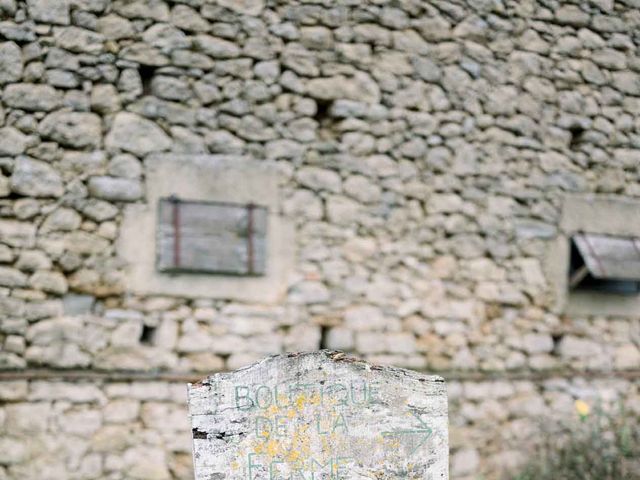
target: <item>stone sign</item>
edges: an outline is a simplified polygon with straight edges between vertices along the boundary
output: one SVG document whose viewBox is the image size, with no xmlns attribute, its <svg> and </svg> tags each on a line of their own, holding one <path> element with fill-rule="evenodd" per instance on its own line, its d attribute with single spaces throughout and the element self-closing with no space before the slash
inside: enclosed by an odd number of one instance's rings
<svg viewBox="0 0 640 480">
<path fill-rule="evenodd" d="M 411 479 L 448 480 L 448 424 L 446 387 L 443 378 L 391 367 L 374 366 L 339 352 L 320 351 L 312 353 L 290 354 L 269 357 L 254 365 L 231 373 L 216 374 L 198 383 L 189 385 L 189 399 L 192 428 L 196 480 L 290 480 Z"/>
</svg>

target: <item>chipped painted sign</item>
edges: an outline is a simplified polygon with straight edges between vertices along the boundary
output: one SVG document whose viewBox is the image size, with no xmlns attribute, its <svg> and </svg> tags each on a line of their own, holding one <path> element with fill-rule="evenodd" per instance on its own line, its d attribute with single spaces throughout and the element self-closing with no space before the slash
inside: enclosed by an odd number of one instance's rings
<svg viewBox="0 0 640 480">
<path fill-rule="evenodd" d="M 446 387 L 442 378 L 390 367 L 374 366 L 338 352 L 319 352 L 273 356 L 237 372 L 216 374 L 198 383 L 189 385 L 189 400 L 192 425 L 195 472 L 196 480 L 292 480 L 409 479 L 448 480 L 448 425 Z"/>
</svg>

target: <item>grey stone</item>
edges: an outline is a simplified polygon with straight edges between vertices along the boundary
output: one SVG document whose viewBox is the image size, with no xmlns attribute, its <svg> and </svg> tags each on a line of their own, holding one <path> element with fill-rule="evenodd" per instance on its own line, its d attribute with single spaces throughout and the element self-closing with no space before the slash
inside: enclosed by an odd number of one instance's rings
<svg viewBox="0 0 640 480">
<path fill-rule="evenodd" d="M 0 263 L 12 263 L 14 259 L 14 253 L 12 249 L 6 245 L 2 244 L 0 244 Z"/>
<path fill-rule="evenodd" d="M 99 84 L 94 86 L 91 92 L 91 109 L 103 114 L 107 114 L 116 112 L 120 110 L 121 104 L 117 89 L 112 84 Z"/>
<path fill-rule="evenodd" d="M 47 232 L 54 231 L 72 231 L 79 228 L 82 220 L 81 216 L 73 209 L 61 207 L 55 210 L 47 216 L 41 227 L 43 231 Z"/>
<path fill-rule="evenodd" d="M 105 38 L 101 34 L 85 29 L 73 26 L 68 27 L 59 27 L 54 30 L 54 38 L 57 46 L 72 52 L 79 53 L 97 54 L 103 51 Z"/>
<path fill-rule="evenodd" d="M 302 27 L 300 30 L 300 42 L 307 48 L 317 50 L 330 50 L 333 46 L 333 36 L 331 30 L 325 27 L 321 27 Z"/>
<path fill-rule="evenodd" d="M 32 42 L 37 38 L 33 30 L 33 26 L 24 24 L 18 25 L 9 21 L 0 22 L 0 34 L 8 40 L 12 40 L 18 42 Z"/>
<path fill-rule="evenodd" d="M 442 77 L 442 72 L 439 66 L 435 62 L 430 59 L 426 57 L 414 57 L 412 61 L 413 66 L 417 74 L 424 80 L 428 82 L 436 82 Z"/>
<path fill-rule="evenodd" d="M 95 221 L 100 222 L 114 218 L 117 214 L 119 210 L 113 205 L 105 201 L 93 199 L 89 199 L 84 205 L 82 209 L 82 213 L 89 218 Z"/>
<path fill-rule="evenodd" d="M 524 349 L 530 354 L 545 353 L 551 352 L 554 348 L 554 344 L 551 335 L 547 334 L 536 334 L 532 333 L 524 336 L 522 340 Z"/>
<path fill-rule="evenodd" d="M 131 178 L 133 179 L 140 178 L 142 173 L 142 166 L 139 160 L 131 154 L 121 154 L 112 158 L 108 165 L 108 173 L 113 176 L 118 177 Z"/>
<path fill-rule="evenodd" d="M 165 57 L 160 56 L 160 52 L 167 53 L 172 52 L 175 50 L 191 47 L 192 41 L 185 33 L 171 25 L 170 24 L 154 24 L 145 31 L 142 37 L 144 41 L 137 44 L 138 57 L 142 57 L 146 50 L 148 55 L 150 53 L 157 57 L 151 64 L 159 65 L 166 61 Z M 183 65 L 199 68 L 195 65 Z M 156 48 L 151 50 L 149 46 Z"/>
<path fill-rule="evenodd" d="M 379 103 L 380 99 L 380 91 L 378 86 L 367 73 L 359 72 L 350 77 L 338 76 L 327 78 L 323 78 L 311 79 L 307 84 L 307 91 L 310 96 L 323 100 L 347 99 L 369 103 Z"/>
<path fill-rule="evenodd" d="M 26 157 L 19 157 L 11 177 L 10 182 L 12 191 L 19 194 L 37 197 L 58 197 L 62 195 L 64 191 L 62 180 L 59 173 L 52 167 L 46 163 Z"/>
<path fill-rule="evenodd" d="M 27 283 L 27 276 L 18 269 L 8 267 L 0 266 L 0 286 L 5 287 L 13 288 L 20 287 L 24 287 Z"/>
<path fill-rule="evenodd" d="M 171 151 L 187 153 L 207 153 L 208 151 L 204 139 L 199 135 L 192 133 L 189 129 L 182 127 L 176 127 L 171 128 L 170 132 L 174 142 L 172 149 Z"/>
<path fill-rule="evenodd" d="M 635 95 L 640 95 L 640 75 L 636 73 L 630 72 L 624 71 L 626 72 L 615 72 L 612 74 L 613 78 L 613 83 L 616 88 L 622 92 L 626 94 Z"/>
<path fill-rule="evenodd" d="M 169 100 L 184 101 L 191 97 L 191 91 L 188 84 L 185 80 L 167 76 L 156 75 L 153 79 L 151 86 L 153 94 L 161 98 Z"/>
<path fill-rule="evenodd" d="M 81 175 L 94 174 L 103 172 L 106 162 L 106 157 L 105 152 L 99 150 L 88 152 L 74 151 L 66 150 L 63 154 L 60 164 L 63 170 L 75 173 Z"/>
<path fill-rule="evenodd" d="M 73 72 L 66 71 L 64 70 L 52 69 L 46 71 L 46 81 L 49 85 L 60 88 L 75 88 L 79 85 L 79 81 L 77 77 Z"/>
<path fill-rule="evenodd" d="M 23 71 L 23 60 L 21 48 L 13 42 L 5 42 L 0 44 L 0 84 L 12 83 L 17 82 L 21 79 Z"/>
<path fill-rule="evenodd" d="M 36 232 L 36 225 L 30 222 L 25 222 L 8 219 L 0 219 L 0 241 L 12 247 L 29 248 L 35 246 Z"/>
<path fill-rule="evenodd" d="M 477 450 L 472 448 L 467 448 L 457 451 L 452 457 L 452 474 L 459 478 L 465 475 L 473 474 L 477 471 L 480 464 L 480 457 Z"/>
<path fill-rule="evenodd" d="M 12 127 L 0 128 L 0 155 L 15 156 L 23 154 L 29 142 L 29 137 L 23 134 L 18 130 Z"/>
<path fill-rule="evenodd" d="M 557 228 L 552 225 L 539 221 L 526 219 L 516 220 L 515 227 L 517 236 L 524 239 L 537 238 L 545 239 L 552 238 L 556 235 Z"/>
<path fill-rule="evenodd" d="M 9 196 L 11 191 L 9 178 L 3 175 L 0 175 L 0 198 Z"/>
<path fill-rule="evenodd" d="M 241 14 L 247 15 L 256 16 L 260 14 L 264 8 L 265 4 L 264 0 L 218 0 L 218 4 L 235 12 Z"/>
<path fill-rule="evenodd" d="M 176 50 L 172 52 L 171 57 L 172 64 L 180 67 L 197 68 L 205 70 L 209 70 L 213 68 L 214 64 L 213 60 L 206 55 L 198 52 L 194 52 L 186 50 Z"/>
<path fill-rule="evenodd" d="M 344 351 L 349 351 L 353 349 L 355 345 L 354 340 L 354 333 L 350 329 L 341 327 L 335 327 L 330 329 L 327 335 L 326 342 L 327 348 Z"/>
<path fill-rule="evenodd" d="M 176 5 L 171 11 L 171 23 L 181 29 L 189 31 L 200 32 L 204 32 L 209 31 L 211 27 L 208 21 L 200 16 L 198 11 L 186 5 Z"/>
<path fill-rule="evenodd" d="M 129 202 L 139 200 L 143 195 L 143 191 L 142 186 L 139 180 L 106 176 L 90 177 L 88 187 L 90 195 L 104 200 Z"/>
<path fill-rule="evenodd" d="M 571 358 L 584 358 L 594 356 L 596 356 L 601 353 L 601 346 L 591 339 L 582 338 L 572 335 L 566 335 L 561 340 L 558 347 L 558 350 L 561 356 Z"/>
<path fill-rule="evenodd" d="M 206 106 L 214 101 L 218 101 L 222 99 L 222 94 L 220 90 L 216 85 L 206 82 L 202 81 L 194 82 L 193 88 L 194 92 L 199 100 Z"/>
<path fill-rule="evenodd" d="M 64 25 L 68 25 L 70 22 L 70 4 L 69 0 L 27 0 L 27 5 L 29 16 L 37 22 Z"/>
<path fill-rule="evenodd" d="M 121 53 L 121 57 L 126 60 L 139 63 L 143 65 L 148 65 L 158 67 L 169 65 L 169 58 L 157 48 L 150 46 L 145 43 L 139 42 L 130 45 L 124 48 Z"/>
<path fill-rule="evenodd" d="M 46 85 L 26 84 L 12 84 L 5 87 L 3 95 L 3 100 L 6 105 L 10 107 L 30 111 L 50 111 L 60 106 L 62 102 L 62 94 L 50 86 Z"/>
<path fill-rule="evenodd" d="M 125 17 L 137 19 L 150 19 L 161 22 L 165 22 L 169 20 L 169 9 L 166 3 L 161 0 L 118 0 L 113 3 L 113 10 Z"/>
<path fill-rule="evenodd" d="M 222 59 L 227 58 L 234 58 L 239 56 L 240 52 L 240 48 L 235 43 L 222 39 L 203 34 L 195 36 L 194 43 L 195 47 L 213 58 L 218 58 Z"/>
<path fill-rule="evenodd" d="M 111 128 L 106 137 L 105 143 L 108 149 L 120 149 L 141 156 L 154 152 L 162 151 L 168 149 L 171 145 L 171 139 L 154 123 L 138 115 L 126 112 L 123 112 L 116 115 Z"/>
<path fill-rule="evenodd" d="M 62 295 L 67 292 L 68 287 L 66 278 L 61 272 L 47 271 L 37 271 L 29 279 L 29 283 L 32 288 L 44 291 L 45 292 L 58 295 Z"/>
<path fill-rule="evenodd" d="M 14 437 L 3 436 L 5 437 L 0 438 L 0 464 L 5 465 L 9 465 L 21 463 L 27 459 L 29 454 L 28 452 L 27 445 L 22 441 Z"/>
<path fill-rule="evenodd" d="M 43 252 L 39 250 L 23 250 L 15 263 L 15 267 L 24 272 L 34 272 L 38 270 L 46 270 L 51 269 L 52 263 L 49 257 Z"/>
<path fill-rule="evenodd" d="M 340 192 L 342 188 L 342 182 L 340 177 L 335 171 L 314 167 L 305 167 L 300 170 L 297 175 L 298 181 L 303 185 L 313 190 L 317 191 L 326 190 L 332 192 Z"/>
<path fill-rule="evenodd" d="M 63 304 L 64 314 L 69 316 L 78 315 L 83 315 L 91 313 L 95 302 L 95 298 L 89 295 L 70 294 L 63 296 Z"/>
<path fill-rule="evenodd" d="M 133 112 L 149 119 L 155 119 L 172 124 L 184 125 L 192 127 L 197 123 L 196 113 L 193 109 L 182 103 L 166 101 L 153 96 L 145 96 L 139 100 L 130 107 Z"/>
<path fill-rule="evenodd" d="M 78 149 L 89 148 L 94 149 L 100 147 L 102 136 L 102 124 L 99 116 L 91 113 L 58 111 L 50 114 L 39 124 L 39 132 L 43 137 L 52 139 L 64 146 L 70 147 Z"/>
<path fill-rule="evenodd" d="M 373 203 L 379 201 L 382 192 L 381 188 L 366 177 L 358 175 L 348 177 L 344 184 L 344 192 L 357 200 L 364 203 Z"/>
<path fill-rule="evenodd" d="M 96 23 L 97 31 L 103 35 L 106 39 L 113 40 L 119 40 L 125 38 L 133 38 L 136 34 L 133 24 L 128 20 L 114 14 L 110 14 L 99 18 Z"/>
<path fill-rule="evenodd" d="M 0 10 L 10 16 L 13 16 L 16 12 L 17 9 L 16 0 L 0 0 Z"/>
<path fill-rule="evenodd" d="M 302 281 L 293 286 L 290 293 L 293 302 L 303 304 L 311 304 L 326 303 L 330 300 L 331 296 L 329 291 L 323 283 L 316 281 Z"/>
<path fill-rule="evenodd" d="M 209 132 L 204 139 L 206 143 L 212 153 L 241 153 L 244 148 L 245 142 L 241 139 L 228 132 L 223 130 Z"/>
<path fill-rule="evenodd" d="M 566 5 L 556 10 L 555 15 L 557 20 L 561 23 L 579 27 L 588 25 L 590 19 L 590 15 L 575 5 Z"/>
<path fill-rule="evenodd" d="M 630 343 L 631 344 L 624 345 L 616 349 L 615 356 L 615 364 L 616 368 L 621 370 L 632 369 L 637 369 L 640 365 L 640 350 L 635 345 Z"/>
</svg>

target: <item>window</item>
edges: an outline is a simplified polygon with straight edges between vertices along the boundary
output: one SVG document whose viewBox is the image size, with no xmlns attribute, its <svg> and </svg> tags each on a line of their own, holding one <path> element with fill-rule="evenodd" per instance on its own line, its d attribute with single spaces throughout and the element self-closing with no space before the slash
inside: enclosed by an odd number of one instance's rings
<svg viewBox="0 0 640 480">
<path fill-rule="evenodd" d="M 622 237 L 581 233 L 571 237 L 570 270 L 569 287 L 573 290 L 587 290 L 621 294 L 636 294 L 640 292 L 640 238 Z"/>
<path fill-rule="evenodd" d="M 558 223 L 558 235 L 548 242 L 545 254 L 545 274 L 550 286 L 549 304 L 555 313 L 576 316 L 637 316 L 640 311 L 640 199 L 616 195 L 576 194 L 565 196 L 562 200 L 562 207 Z"/>
<path fill-rule="evenodd" d="M 281 174 L 275 163 L 233 155 L 154 154 L 144 158 L 145 202 L 129 204 L 125 207 L 117 244 L 117 251 L 126 268 L 125 289 L 138 295 L 164 295 L 269 304 L 281 302 L 286 293 L 294 267 L 295 249 L 295 228 L 292 219 L 282 214 L 281 194 L 279 188 Z M 249 212 L 254 222 L 249 229 Z M 237 223 L 223 223 L 234 217 Z M 223 225 L 229 226 L 223 236 Z M 200 219 L 193 226 L 192 218 Z M 171 200 L 178 200 L 178 205 L 172 204 Z"/>
<path fill-rule="evenodd" d="M 187 201 L 174 196 L 169 198 L 162 198 L 158 203 L 157 242 L 157 269 L 162 272 L 214 273 L 240 275 L 264 275 L 266 270 L 266 237 L 268 213 L 267 208 L 253 204 L 240 204 L 219 202 Z"/>
</svg>

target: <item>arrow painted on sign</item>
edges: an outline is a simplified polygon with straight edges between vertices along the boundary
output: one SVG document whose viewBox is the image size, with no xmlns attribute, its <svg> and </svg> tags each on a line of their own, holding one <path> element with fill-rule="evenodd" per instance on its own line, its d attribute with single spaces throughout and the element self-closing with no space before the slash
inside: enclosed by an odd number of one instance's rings
<svg viewBox="0 0 640 480">
<path fill-rule="evenodd" d="M 413 448 L 409 455 L 413 455 L 430 437 L 432 433 L 432 429 L 414 412 L 412 412 L 413 416 L 419 421 L 420 425 L 418 428 L 412 429 L 404 429 L 389 431 L 382 432 L 382 436 L 385 438 L 392 437 L 400 437 L 404 435 L 421 435 L 422 437 L 418 444 Z"/>
</svg>

